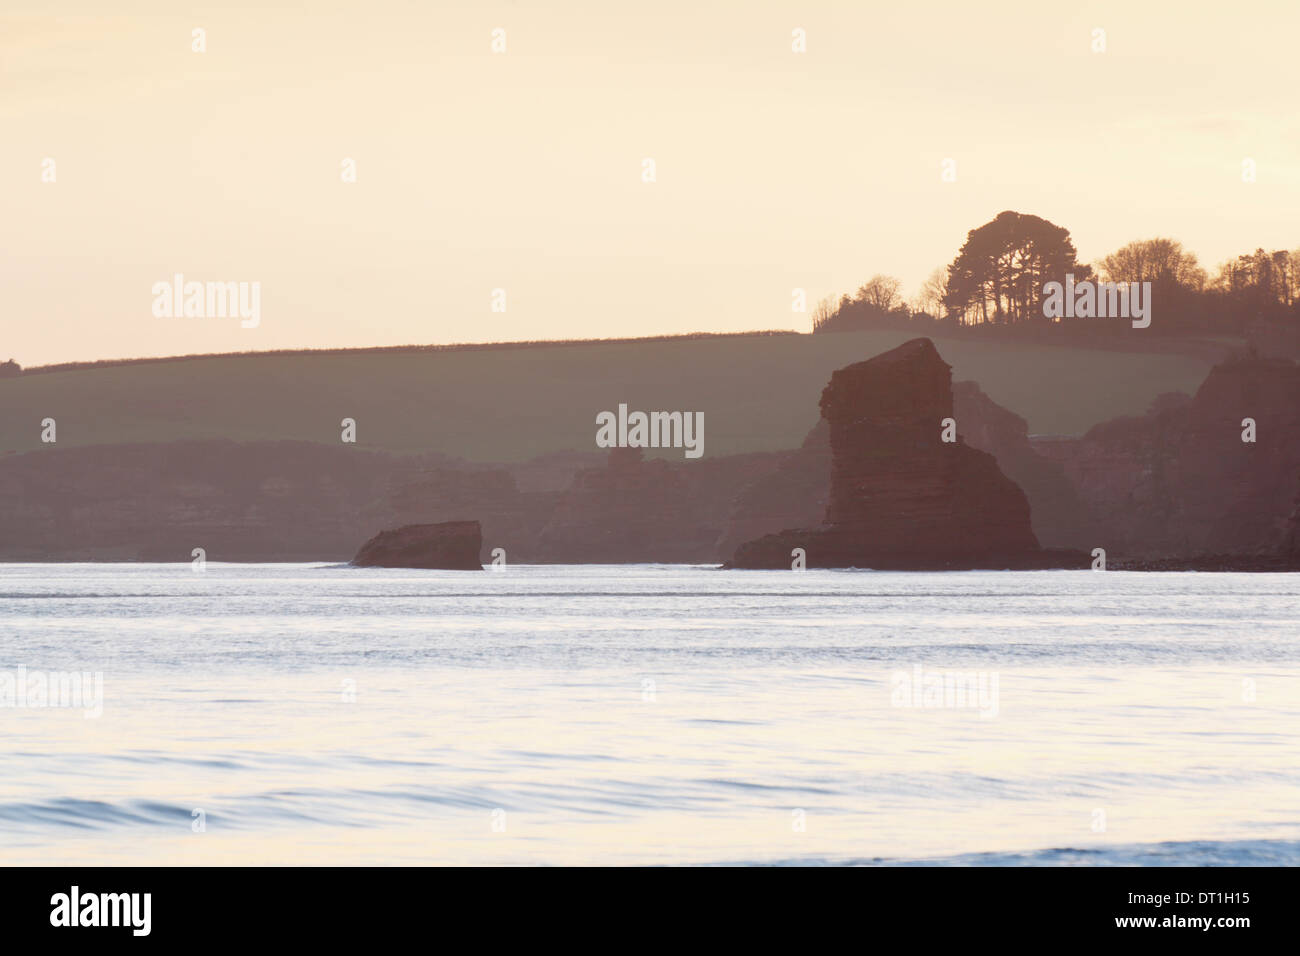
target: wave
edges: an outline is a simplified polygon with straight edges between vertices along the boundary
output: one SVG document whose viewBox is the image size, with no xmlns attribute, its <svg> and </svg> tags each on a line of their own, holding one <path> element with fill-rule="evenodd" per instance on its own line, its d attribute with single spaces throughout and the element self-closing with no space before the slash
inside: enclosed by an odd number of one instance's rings
<svg viewBox="0 0 1300 956">
<path fill-rule="evenodd" d="M 976 867 L 1062 866 L 1183 867 L 1242 866 L 1300 866 L 1300 841 L 1278 840 L 1241 840 L 1237 841 L 1176 841 L 1095 848 L 1058 847 L 1019 851 L 989 851 L 930 858 L 852 858 L 800 857 L 774 861 L 726 861 L 714 865 L 801 866 L 891 866 Z"/>
</svg>

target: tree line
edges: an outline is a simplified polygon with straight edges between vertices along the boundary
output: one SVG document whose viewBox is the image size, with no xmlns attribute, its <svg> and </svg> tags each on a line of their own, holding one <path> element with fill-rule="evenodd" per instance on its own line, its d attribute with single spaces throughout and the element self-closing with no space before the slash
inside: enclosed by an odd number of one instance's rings
<svg viewBox="0 0 1300 956">
<path fill-rule="evenodd" d="M 1127 320 L 1114 318 L 1048 318 L 1043 314 L 1044 284 L 1073 275 L 1076 282 L 1095 281 L 1123 284 L 1149 282 L 1159 321 L 1150 328 L 1169 334 L 1244 334 L 1248 325 L 1261 319 L 1300 323 L 1300 249 L 1268 252 L 1261 248 L 1221 264 L 1212 278 L 1198 262 L 1197 257 L 1176 240 L 1160 238 L 1133 241 L 1093 265 L 1079 262 L 1068 230 L 1037 216 L 1007 211 L 970 232 L 951 265 L 935 270 L 910 302 L 901 295 L 901 282 L 891 276 L 875 275 L 853 294 L 822 299 L 813 311 L 813 331 L 818 333 L 930 323 L 957 329 L 984 327 L 1044 328 L 1062 325 L 1093 329 L 1127 327 Z"/>
</svg>

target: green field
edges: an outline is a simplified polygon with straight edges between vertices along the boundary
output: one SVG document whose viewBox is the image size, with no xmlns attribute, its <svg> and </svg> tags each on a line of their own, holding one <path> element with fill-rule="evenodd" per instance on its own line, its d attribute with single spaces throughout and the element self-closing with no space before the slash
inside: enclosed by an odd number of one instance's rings
<svg viewBox="0 0 1300 956">
<path fill-rule="evenodd" d="M 0 452 L 39 449 L 42 418 L 56 418 L 58 446 L 223 438 L 242 440 L 290 439 L 338 443 L 341 418 L 352 417 L 358 422 L 358 446 L 401 452 L 434 451 L 481 461 L 517 461 L 560 449 L 595 450 L 595 415 L 626 401 L 630 409 L 704 411 L 706 456 L 795 447 L 817 419 L 820 392 L 834 369 L 871 357 L 916 335 L 905 331 L 874 331 L 823 335 L 752 336 L 583 343 L 470 350 L 252 354 L 115 365 L 26 375 L 0 381 Z M 1213 363 L 1190 355 L 1095 350 L 935 337 L 940 353 L 954 367 L 954 380 L 973 379 L 996 401 L 1027 419 L 1033 434 L 1076 434 L 1117 415 L 1141 414 L 1156 395 L 1170 391 L 1195 392 Z"/>
</svg>

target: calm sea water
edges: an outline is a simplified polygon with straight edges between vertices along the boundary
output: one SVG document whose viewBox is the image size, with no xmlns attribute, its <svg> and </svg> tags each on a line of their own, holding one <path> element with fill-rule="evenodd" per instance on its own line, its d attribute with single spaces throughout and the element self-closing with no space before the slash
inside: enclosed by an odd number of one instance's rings
<svg viewBox="0 0 1300 956">
<path fill-rule="evenodd" d="M 1300 863 L 1300 574 L 726 572 L 687 566 L 520 566 L 480 573 L 209 563 L 201 574 L 184 565 L 0 565 L 0 692 L 7 672 L 11 706 L 0 707 L 0 862 L 33 864 L 344 863 L 459 864 L 863 863 L 1200 864 Z M 102 715 L 88 718 L 83 707 L 15 706 L 18 669 L 102 674 Z"/>
</svg>

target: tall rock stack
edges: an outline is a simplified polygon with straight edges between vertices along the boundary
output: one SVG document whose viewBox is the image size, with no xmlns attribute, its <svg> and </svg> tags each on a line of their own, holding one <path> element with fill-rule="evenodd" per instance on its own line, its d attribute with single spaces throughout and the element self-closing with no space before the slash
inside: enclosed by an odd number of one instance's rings
<svg viewBox="0 0 1300 956">
<path fill-rule="evenodd" d="M 953 417 L 951 371 L 929 339 L 919 338 L 869 360 L 835 371 L 821 398 L 821 412 L 830 429 L 831 483 L 825 520 L 820 528 L 768 535 L 741 545 L 731 563 L 733 567 L 790 568 L 792 549 L 804 548 L 808 566 L 920 569 L 1076 566 L 1080 557 L 1042 552 L 1030 527 L 1030 507 L 1021 489 L 1002 474 L 994 458 L 959 441 L 943 442 L 943 419 Z"/>
<path fill-rule="evenodd" d="M 918 534 L 925 539 L 952 517 L 954 446 L 940 441 L 941 422 L 952 415 L 951 372 L 929 339 L 915 339 L 879 356 L 835 371 L 820 400 L 822 415 L 829 425 L 832 454 L 831 488 L 824 524 L 843 533 L 870 539 L 877 548 L 895 551 L 907 546 Z"/>
</svg>

